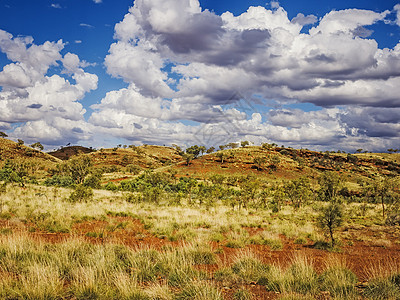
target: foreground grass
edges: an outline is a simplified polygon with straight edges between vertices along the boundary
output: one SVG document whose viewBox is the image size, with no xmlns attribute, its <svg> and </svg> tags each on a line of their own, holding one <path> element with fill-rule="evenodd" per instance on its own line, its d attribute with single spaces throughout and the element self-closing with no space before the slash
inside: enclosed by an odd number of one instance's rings
<svg viewBox="0 0 400 300">
<path fill-rule="evenodd" d="M 321 239 L 313 224 L 316 214 L 310 205 L 294 211 L 292 207 L 285 207 L 277 214 L 268 209 L 258 210 L 234 210 L 221 204 L 207 209 L 188 205 L 170 206 L 165 204 L 131 203 L 125 194 L 106 191 L 95 191 L 94 201 L 75 203 L 67 201 L 71 190 L 38 186 L 30 186 L 24 189 L 10 185 L 1 197 L 2 203 L 0 218 L 4 223 L 0 236 L 0 298 L 5 299 L 222 299 L 224 295 L 222 286 L 235 287 L 234 299 L 252 299 L 252 294 L 245 288 L 255 284 L 286 299 L 311 299 L 322 293 L 328 293 L 333 299 L 355 299 L 361 296 L 373 299 L 400 299 L 400 270 L 383 267 L 371 274 L 371 281 L 364 291 L 356 290 L 357 278 L 344 263 L 337 259 L 329 262 L 322 272 L 317 273 L 311 260 L 302 254 L 291 257 L 287 266 L 263 263 L 259 257 L 244 247 L 251 244 L 266 245 L 273 251 L 282 249 L 283 245 L 280 234 L 301 244 Z M 119 216 L 140 219 L 147 230 L 157 237 L 172 241 L 182 241 L 178 247 L 165 246 L 157 249 L 149 247 L 133 249 L 117 243 L 112 237 L 115 231 L 122 228 L 128 232 L 129 224 L 114 224 L 113 218 Z M 88 221 L 102 221 L 105 225 L 101 234 L 103 244 L 89 243 L 84 237 L 75 236 L 74 224 Z M 209 242 L 216 242 L 227 247 L 242 248 L 232 262 L 225 266 L 219 259 L 219 250 L 211 247 Z M 59 233 L 70 233 L 65 241 L 53 244 L 32 238 L 26 229 L 31 232 L 40 231 Z M 376 210 L 373 206 L 365 215 L 374 216 Z M 100 232 L 93 232 L 92 237 L 100 237 Z M 358 206 L 351 206 L 350 210 L 356 210 Z"/>
<path fill-rule="evenodd" d="M 356 289 L 357 278 L 339 258 L 332 258 L 327 264 L 323 272 L 318 274 L 315 270 L 312 261 L 303 254 L 294 255 L 286 268 L 272 264 L 266 264 L 251 251 L 247 250 L 240 251 L 229 265 L 222 265 L 213 249 L 207 246 L 191 243 L 176 247 L 165 247 L 159 250 L 148 248 L 133 249 L 122 245 L 108 243 L 99 245 L 91 244 L 81 238 L 71 238 L 61 243 L 51 244 L 32 239 L 26 234 L 0 236 L 0 298 L 5 299 L 209 299 L 223 299 L 222 286 L 246 286 L 253 284 L 263 286 L 265 290 L 277 293 L 285 299 L 313 298 L 322 293 L 327 293 L 334 299 L 358 299 L 362 296 L 372 299 L 400 299 L 400 273 L 398 269 L 391 269 L 386 266 L 382 267 L 363 292 Z M 234 294 L 237 299 L 251 299 L 251 291 L 238 287 Z M 201 271 L 201 265 L 217 265 L 217 271 Z"/>
</svg>

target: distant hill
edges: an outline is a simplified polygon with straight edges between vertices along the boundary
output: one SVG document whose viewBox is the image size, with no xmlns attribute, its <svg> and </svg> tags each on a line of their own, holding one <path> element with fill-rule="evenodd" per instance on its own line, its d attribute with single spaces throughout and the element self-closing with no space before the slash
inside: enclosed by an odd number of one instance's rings
<svg viewBox="0 0 400 300">
<path fill-rule="evenodd" d="M 160 172 L 169 172 L 177 177 L 191 176 L 200 179 L 204 179 L 216 174 L 232 177 L 254 175 L 267 180 L 278 181 L 297 178 L 303 176 L 316 179 L 323 171 L 334 171 L 346 177 L 349 182 L 356 182 L 382 175 L 391 177 L 400 175 L 400 153 L 362 153 L 356 154 L 312 151 L 304 149 L 297 149 L 282 147 L 271 147 L 251 146 L 222 150 L 200 156 L 188 162 L 175 148 L 162 146 L 144 145 L 135 147 L 106 149 L 95 150 L 80 146 L 70 146 L 48 153 L 44 153 L 6 139 L 0 139 L 0 162 L 9 159 L 22 158 L 35 162 L 46 162 L 46 169 L 53 167 L 55 163 L 66 160 L 75 155 L 82 154 L 91 157 L 93 164 L 95 168 L 102 168 L 104 172 L 109 174 L 117 172 L 111 179 L 119 180 L 134 176 L 144 170 L 152 170 Z"/>
<path fill-rule="evenodd" d="M 182 157 L 177 152 L 174 148 L 161 146 L 145 145 L 128 148 L 101 149 L 95 152 L 89 154 L 91 157 L 95 166 L 100 167 L 108 167 L 121 168 L 130 165 L 134 165 L 144 169 L 156 169 L 162 167 L 171 165 L 176 163 L 182 161 Z"/>
<path fill-rule="evenodd" d="M 248 147 L 224 150 L 201 156 L 191 161 L 189 165 L 185 162 L 181 162 L 174 167 L 179 175 L 184 176 L 190 175 L 199 178 L 208 177 L 213 174 L 230 175 L 246 175 L 251 174 L 264 177 L 267 179 L 278 180 L 292 179 L 301 176 L 305 176 L 313 178 L 317 178 L 322 171 L 334 171 L 354 179 L 362 177 L 372 178 L 379 174 L 387 176 L 396 176 L 400 175 L 400 154 L 374 153 L 351 154 L 345 153 L 319 152 L 301 149 L 301 150 L 289 148 L 277 147 L 266 149 L 259 146 L 250 146 Z M 257 158 L 260 163 L 256 164 Z"/>
<path fill-rule="evenodd" d="M 77 155 L 81 153 L 86 154 L 96 151 L 91 148 L 87 148 L 82 146 L 69 146 L 67 147 L 63 147 L 55 151 L 49 152 L 48 154 L 53 156 L 59 159 L 63 160 L 67 160 L 71 157 L 75 155 Z"/>
<path fill-rule="evenodd" d="M 55 163 L 60 161 L 56 158 L 46 153 L 36 150 L 24 145 L 19 145 L 15 142 L 4 138 L 0 138 L 0 161 L 4 161 L 8 159 L 26 159 L 44 162 L 48 162 Z"/>
</svg>

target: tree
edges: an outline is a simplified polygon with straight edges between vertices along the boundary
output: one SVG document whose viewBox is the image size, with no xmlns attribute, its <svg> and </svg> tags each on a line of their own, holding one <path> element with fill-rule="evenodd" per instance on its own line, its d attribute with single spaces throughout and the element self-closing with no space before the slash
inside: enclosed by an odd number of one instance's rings
<svg viewBox="0 0 400 300">
<path fill-rule="evenodd" d="M 236 143 L 232 142 L 227 145 L 232 149 L 238 148 L 238 143 Z"/>
<path fill-rule="evenodd" d="M 213 147 L 209 147 L 211 148 L 207 149 L 206 153 L 209 154 L 215 151 L 215 148 Z"/>
<path fill-rule="evenodd" d="M 5 184 L 12 183 L 18 183 L 24 186 L 25 177 L 28 175 L 26 162 L 25 163 L 21 161 L 11 160 L 7 159 L 2 169 L 0 169 L 0 181 L 4 181 Z"/>
<path fill-rule="evenodd" d="M 275 212 L 276 212 L 280 211 L 284 200 L 286 198 L 286 194 L 282 186 L 277 184 L 273 184 L 270 189 L 270 192 L 269 192 L 272 197 L 272 211 Z"/>
<path fill-rule="evenodd" d="M 90 157 L 85 155 L 79 155 L 71 158 L 65 163 L 65 167 L 67 171 L 70 175 L 76 184 L 82 184 L 84 181 L 86 176 L 91 172 L 90 168 L 92 167 L 92 161 Z"/>
<path fill-rule="evenodd" d="M 370 186 L 366 187 L 370 192 L 374 198 L 379 200 L 381 204 L 382 208 L 382 216 L 385 220 L 386 212 L 386 205 L 390 206 L 396 203 L 400 197 L 400 195 L 395 191 L 399 186 L 398 178 L 389 179 L 391 178 L 381 178 L 374 180 Z"/>
<path fill-rule="evenodd" d="M 172 144 L 172 147 L 175 148 L 176 152 L 177 150 L 178 155 L 182 156 L 184 153 L 184 152 L 181 148 L 181 147 L 175 144 Z"/>
<path fill-rule="evenodd" d="M 41 151 L 43 151 L 44 147 L 40 142 L 36 142 L 36 143 L 31 144 L 31 148 Z"/>
<path fill-rule="evenodd" d="M 9 136 L 5 133 L 0 131 L 0 138 L 4 138 Z"/>
<path fill-rule="evenodd" d="M 291 201 L 293 205 L 296 209 L 302 207 L 300 206 L 308 201 L 312 196 L 312 191 L 309 179 L 306 177 L 300 177 L 300 178 L 292 180 L 285 184 L 284 188 L 286 194 Z"/>
<path fill-rule="evenodd" d="M 342 179 L 336 172 L 330 171 L 329 172 L 325 172 L 320 176 L 318 180 L 320 185 L 319 193 L 319 197 L 321 199 L 319 200 L 332 202 L 337 200 L 338 194 L 339 191 L 342 186 Z"/>
<path fill-rule="evenodd" d="M 20 139 L 18 139 L 17 142 L 17 147 L 22 147 L 20 146 L 24 145 L 24 141 Z"/>
<path fill-rule="evenodd" d="M 241 147 L 245 147 L 249 145 L 250 144 L 249 141 L 242 141 L 241 143 Z"/>
<path fill-rule="evenodd" d="M 260 187 L 260 182 L 257 180 L 253 178 L 248 176 L 244 182 L 242 182 L 240 186 L 243 193 L 242 193 L 241 197 L 238 198 L 240 199 L 239 206 L 239 210 L 241 207 L 247 208 L 247 206 L 250 201 L 254 201 L 255 198 L 258 191 Z"/>
<path fill-rule="evenodd" d="M 328 206 L 322 209 L 317 221 L 318 226 L 324 231 L 325 231 L 330 234 L 329 235 L 331 240 L 331 243 L 332 249 L 335 245 L 334 231 L 342 225 L 343 221 L 343 210 L 340 204 L 336 202 L 331 202 Z"/>
<path fill-rule="evenodd" d="M 193 158 L 197 158 L 201 151 L 201 149 L 198 145 L 194 145 L 186 149 L 186 153 L 188 154 L 192 154 L 193 156 Z"/>
<path fill-rule="evenodd" d="M 189 165 L 194 158 L 194 155 L 190 153 L 186 153 L 182 155 L 183 159 L 185 159 L 187 167 L 188 165 L 189 167 Z"/>
<path fill-rule="evenodd" d="M 205 146 L 200 146 L 199 149 L 202 156 L 206 151 L 207 150 Z"/>
<path fill-rule="evenodd" d="M 259 156 L 260 157 L 255 157 L 253 160 L 254 163 L 257 168 L 258 172 L 260 170 L 265 163 L 266 162 L 266 158 L 265 157 Z"/>
<path fill-rule="evenodd" d="M 221 151 L 219 152 L 217 152 L 216 155 L 220 160 L 222 164 L 223 163 L 225 158 L 226 158 L 226 153 Z"/>
</svg>

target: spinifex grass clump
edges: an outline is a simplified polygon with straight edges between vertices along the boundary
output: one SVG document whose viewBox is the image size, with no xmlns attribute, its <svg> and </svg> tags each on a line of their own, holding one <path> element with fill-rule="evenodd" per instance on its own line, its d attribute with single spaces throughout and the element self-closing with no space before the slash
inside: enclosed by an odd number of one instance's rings
<svg viewBox="0 0 400 300">
<path fill-rule="evenodd" d="M 61 299 L 65 298 L 82 299 L 171 299 L 174 294 L 185 300 L 185 295 L 190 295 L 197 299 L 221 299 L 219 290 L 204 282 L 209 275 L 195 269 L 194 265 L 211 264 L 216 262 L 216 258 L 211 249 L 206 247 L 194 244 L 184 245 L 180 247 L 167 247 L 162 250 L 146 249 L 134 250 L 121 245 L 108 244 L 100 245 L 90 244 L 82 239 L 72 238 L 58 244 L 49 244 L 35 241 L 25 235 L 0 236 L 0 299 Z M 173 286 L 173 290 L 168 289 Z"/>
<path fill-rule="evenodd" d="M 337 258 L 332 258 L 327 260 L 326 267 L 325 271 L 319 276 L 320 288 L 323 291 L 327 291 L 334 297 L 340 299 L 351 299 L 357 297 L 357 293 L 355 287 L 358 280 L 356 275 L 347 267 L 345 262 Z"/>
<path fill-rule="evenodd" d="M 364 291 L 364 295 L 369 299 L 400 299 L 400 267 L 399 263 L 395 260 L 389 260 L 382 264 L 372 266 L 369 271 L 369 275 L 372 279 L 369 281 L 368 285 Z"/>
<path fill-rule="evenodd" d="M 176 298 L 178 300 L 189 300 L 187 299 L 196 300 L 223 300 L 222 293 L 215 287 L 209 284 L 194 282 L 189 283 Z"/>
<path fill-rule="evenodd" d="M 267 290 L 284 293 L 316 294 L 319 288 L 318 280 L 318 276 L 314 269 L 312 264 L 308 258 L 304 255 L 298 255 L 293 257 L 291 264 L 286 270 L 282 270 L 280 267 L 272 266 L 266 278 L 266 286 Z"/>
<path fill-rule="evenodd" d="M 261 284 L 265 284 L 266 279 L 268 276 L 270 270 L 270 266 L 265 264 L 258 258 L 252 253 L 248 251 L 241 251 L 237 256 L 231 268 L 234 273 L 242 280 L 247 283 L 251 283 L 252 282 Z"/>
</svg>

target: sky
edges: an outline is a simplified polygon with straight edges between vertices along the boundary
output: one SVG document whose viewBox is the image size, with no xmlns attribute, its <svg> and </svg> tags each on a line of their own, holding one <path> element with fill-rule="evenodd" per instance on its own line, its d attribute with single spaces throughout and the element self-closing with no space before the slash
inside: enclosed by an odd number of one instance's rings
<svg viewBox="0 0 400 300">
<path fill-rule="evenodd" d="M 69 144 L 96 148 L 146 144 L 191 146 L 195 144 L 209 147 L 247 140 L 256 145 L 268 143 L 315 150 L 378 151 L 400 148 L 400 0 L 310 0 L 306 1 L 286 0 L 277 1 L 209 0 L 0 0 L 0 129 L 13 140 L 22 139 L 27 144 L 41 142 L 47 151 Z"/>
</svg>

